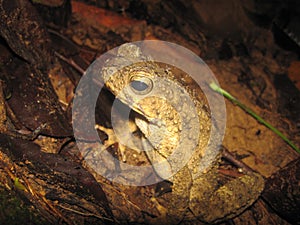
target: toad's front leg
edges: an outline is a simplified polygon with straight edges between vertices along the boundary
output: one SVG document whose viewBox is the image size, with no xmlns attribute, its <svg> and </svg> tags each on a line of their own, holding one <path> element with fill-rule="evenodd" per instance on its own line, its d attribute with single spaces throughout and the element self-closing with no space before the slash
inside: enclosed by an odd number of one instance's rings
<svg viewBox="0 0 300 225">
<path fill-rule="evenodd" d="M 264 187 L 264 180 L 262 176 L 253 172 L 249 173 L 230 181 L 221 186 L 218 184 L 217 173 L 217 168 L 213 168 L 213 169 L 202 175 L 194 180 L 191 190 L 189 207 L 193 213 L 198 219 L 208 223 L 213 223 L 221 221 L 221 220 L 230 219 L 238 215 L 257 200 Z"/>
</svg>

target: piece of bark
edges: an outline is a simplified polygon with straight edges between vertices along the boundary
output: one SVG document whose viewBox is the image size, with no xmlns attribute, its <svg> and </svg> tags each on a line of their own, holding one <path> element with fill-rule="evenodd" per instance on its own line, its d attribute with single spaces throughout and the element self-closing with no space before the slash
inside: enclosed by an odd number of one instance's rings
<svg viewBox="0 0 300 225">
<path fill-rule="evenodd" d="M 299 215 L 300 207 L 300 190 L 299 186 L 300 174 L 300 158 L 299 158 L 289 163 L 286 167 L 285 167 L 270 177 L 267 181 L 265 185 L 265 189 L 262 196 L 275 211 L 281 216 L 288 221 L 294 224 L 300 224 L 300 213 Z"/>
<path fill-rule="evenodd" d="M 12 178 L 14 176 L 18 178 L 23 187 L 18 189 L 24 190 L 20 193 L 33 204 L 38 213 L 50 224 L 110 224 L 114 221 L 105 195 L 100 186 L 89 172 L 82 168 L 80 164 L 75 162 L 67 157 L 56 154 L 52 154 L 41 152 L 39 146 L 29 141 L 18 139 L 13 139 L 0 133 L 0 168 L 4 171 Z M 6 174 L 0 173 L 1 177 Z"/>
<path fill-rule="evenodd" d="M 34 67 L 32 67 L 20 59 L 15 58 L 6 68 L 3 72 L 4 72 L 6 78 L 6 82 L 11 89 L 9 94 L 11 96 L 8 101 L 8 104 L 14 113 L 14 116 L 18 119 L 17 123 L 21 123 L 23 126 L 32 131 L 42 126 L 45 127 L 41 130 L 41 134 L 59 137 L 70 136 L 72 135 L 72 131 L 71 126 L 66 116 L 66 113 L 62 110 L 57 97 L 48 79 L 43 79 L 44 74 L 39 70 Z"/>
<path fill-rule="evenodd" d="M 26 62 L 16 58 L 2 68 L 1 69 L 1 79 L 6 80 L 13 89 L 9 103 L 16 116 L 25 127 L 31 130 L 34 130 L 44 124 L 45 128 L 41 133 L 53 136 L 68 136 L 72 135 L 72 130 L 65 113 L 59 104 L 58 99 L 48 77 L 48 73 L 55 67 L 53 64 L 55 58 L 51 48 L 51 43 L 47 32 L 35 9 L 29 1 L 17 0 L 0 0 L 0 34 L 5 40 L 14 53 L 26 61 Z"/>
<path fill-rule="evenodd" d="M 50 39 L 35 9 L 29 1 L 19 0 L 0 0 L 0 35 L 5 39 L 7 43 L 14 52 L 21 57 L 31 64 L 36 66 L 45 70 L 50 66 L 48 62 L 51 62 Z"/>
<path fill-rule="evenodd" d="M 73 14 L 82 18 L 83 18 L 87 26 L 93 26 L 93 29 L 99 30 L 99 33 L 107 33 L 108 38 L 109 37 L 103 45 L 108 45 L 112 48 L 117 46 L 122 43 L 115 43 L 116 37 L 112 32 L 116 33 L 117 35 L 121 35 L 120 39 L 125 39 L 125 41 L 131 40 L 132 41 L 139 41 L 144 39 L 145 30 L 146 26 L 146 22 L 144 21 L 121 16 L 116 13 L 98 8 L 93 6 L 90 6 L 81 2 L 72 1 L 72 10 Z M 115 39 L 112 44 L 110 43 L 112 38 Z"/>
</svg>

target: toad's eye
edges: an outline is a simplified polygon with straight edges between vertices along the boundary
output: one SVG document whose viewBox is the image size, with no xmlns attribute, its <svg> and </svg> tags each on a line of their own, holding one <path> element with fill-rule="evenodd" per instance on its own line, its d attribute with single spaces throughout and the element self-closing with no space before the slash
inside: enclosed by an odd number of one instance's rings
<svg viewBox="0 0 300 225">
<path fill-rule="evenodd" d="M 130 86 L 132 90 L 134 93 L 142 95 L 147 94 L 151 91 L 153 87 L 153 83 L 152 82 L 149 78 L 145 77 L 132 77 L 131 79 Z"/>
<path fill-rule="evenodd" d="M 141 81 L 135 81 L 137 80 L 131 82 L 131 87 L 135 90 L 140 92 L 142 91 L 146 91 L 144 90 L 148 89 L 148 85 L 145 83 Z"/>
</svg>

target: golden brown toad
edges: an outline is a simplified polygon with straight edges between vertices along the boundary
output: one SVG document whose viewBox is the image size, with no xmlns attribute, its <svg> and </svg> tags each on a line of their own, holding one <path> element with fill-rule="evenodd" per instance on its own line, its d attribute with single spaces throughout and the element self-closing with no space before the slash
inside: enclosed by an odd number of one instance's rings
<svg viewBox="0 0 300 225">
<path fill-rule="evenodd" d="M 211 129 L 213 125 L 211 118 L 210 110 L 205 97 L 201 90 L 189 87 L 190 79 L 188 75 L 170 65 L 156 62 L 145 56 L 137 45 L 131 44 L 125 44 L 120 46 L 116 57 L 108 60 L 102 70 L 102 74 L 106 87 L 120 100 L 142 116 L 135 117 L 135 123 L 143 134 L 142 142 L 143 149 L 158 175 L 162 178 L 172 182 L 172 191 L 156 198 L 158 209 L 162 211 L 160 221 L 172 224 L 180 222 L 190 209 L 192 213 L 197 219 L 209 223 L 217 222 L 234 217 L 251 205 L 259 196 L 264 186 L 263 178 L 256 173 L 246 174 L 222 185 L 218 183 L 217 170 L 220 154 L 214 154 L 214 160 L 205 170 L 201 167 L 204 157 L 207 153 Z"/>
</svg>

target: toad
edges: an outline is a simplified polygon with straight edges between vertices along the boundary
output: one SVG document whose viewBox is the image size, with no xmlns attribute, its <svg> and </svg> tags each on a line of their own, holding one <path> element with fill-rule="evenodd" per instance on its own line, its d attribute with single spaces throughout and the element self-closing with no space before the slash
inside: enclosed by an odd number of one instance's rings
<svg viewBox="0 0 300 225">
<path fill-rule="evenodd" d="M 224 183 L 220 183 L 218 177 L 218 165 L 220 161 L 220 154 L 216 154 L 213 161 L 206 169 L 202 170 L 200 164 L 209 142 L 209 135 L 213 124 L 211 118 L 210 109 L 203 93 L 200 89 L 190 88 L 188 83 L 189 77 L 181 71 L 179 76 L 175 74 L 179 71 L 172 66 L 153 61 L 149 56 L 144 55 L 140 47 L 134 44 L 129 43 L 120 46 L 116 57 L 108 60 L 102 69 L 102 74 L 106 87 L 120 100 L 141 116 L 135 117 L 135 123 L 143 135 L 142 140 L 143 149 L 157 174 L 163 179 L 168 181 L 172 184 L 171 191 L 154 197 L 157 207 L 161 212 L 160 221 L 173 224 L 178 223 L 191 212 L 194 218 L 207 223 L 214 223 L 235 217 L 254 203 L 259 196 L 264 187 L 264 181 L 261 175 L 254 172 L 248 172 L 239 177 L 230 180 Z"/>
</svg>

